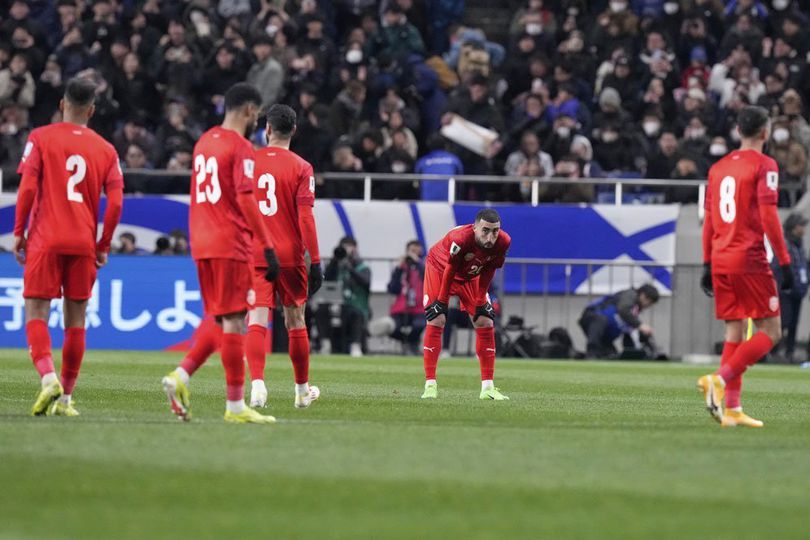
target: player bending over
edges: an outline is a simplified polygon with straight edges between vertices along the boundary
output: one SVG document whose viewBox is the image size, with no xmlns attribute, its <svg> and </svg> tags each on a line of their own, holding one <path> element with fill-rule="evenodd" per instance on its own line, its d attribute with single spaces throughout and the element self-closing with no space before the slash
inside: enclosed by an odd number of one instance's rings
<svg viewBox="0 0 810 540">
<path fill-rule="evenodd" d="M 743 373 L 772 349 L 781 337 L 779 297 L 767 259 L 763 239 L 766 234 L 785 276 L 781 288 L 792 289 L 793 274 L 777 211 L 779 173 L 777 163 L 771 158 L 762 154 L 763 146 L 770 136 L 770 124 L 767 111 L 760 107 L 748 106 L 741 110 L 737 119 L 737 128 L 741 138 L 741 148 L 728 154 L 710 169 L 703 234 L 704 272 L 700 285 L 708 296 L 715 296 L 716 319 L 725 321 L 725 341 L 719 370 L 698 380 L 698 387 L 703 393 L 708 411 L 723 426 L 763 427 L 763 423 L 742 413 L 740 397 Z M 757 331 L 750 340 L 743 342 L 744 324 L 746 318 L 753 318 Z"/>
<path fill-rule="evenodd" d="M 217 326 L 210 325 L 198 334 L 195 344 L 178 368 L 161 380 L 174 414 L 185 421 L 190 418 L 188 381 L 193 374 L 219 346 L 227 384 L 226 421 L 236 423 L 271 423 L 276 420 L 271 416 L 264 416 L 244 404 L 244 347 L 245 316 L 254 298 L 252 261 L 253 235 L 261 246 L 260 253 L 266 264 L 265 280 L 272 281 L 278 273 L 278 263 L 253 196 L 254 156 L 252 147 L 246 138 L 255 129 L 262 99 L 258 91 L 248 83 L 238 83 L 225 93 L 225 116 L 222 124 L 207 131 L 196 144 L 193 153 L 193 175 L 191 184 L 190 239 L 192 255 L 196 263 L 205 313 L 216 318 Z"/>
<path fill-rule="evenodd" d="M 450 296 L 458 296 L 461 309 L 469 314 L 476 332 L 476 351 L 480 365 L 482 384 L 480 399 L 505 400 L 509 398 L 496 389 L 493 382 L 495 358 L 494 310 L 489 301 L 487 291 L 497 269 L 504 265 L 506 253 L 511 243 L 510 235 L 501 230 L 500 215 L 493 209 L 482 209 L 476 214 L 475 223 L 454 228 L 439 242 L 430 249 L 427 259 L 424 284 L 424 302 L 427 322 L 423 346 L 426 383 L 422 399 L 437 398 L 436 368 L 441 350 L 442 337 Z"/>
<path fill-rule="evenodd" d="M 261 279 L 266 271 L 265 264 L 260 264 L 262 247 L 254 238 L 254 249 L 256 302 L 254 309 L 250 310 L 246 346 L 248 364 L 252 381 L 250 406 L 265 407 L 267 392 L 264 380 L 265 356 L 265 340 L 269 315 L 275 304 L 275 292 L 279 295 L 289 339 L 289 353 L 293 366 L 295 382 L 295 407 L 306 408 L 319 397 L 319 388 L 309 385 L 309 339 L 305 322 L 305 309 L 308 293 L 313 294 L 320 288 L 323 279 L 321 269 L 316 228 L 313 215 L 315 180 L 312 166 L 289 149 L 291 139 L 296 130 L 296 112 L 286 105 L 275 104 L 268 110 L 266 127 L 268 146 L 255 153 L 255 175 L 254 192 L 267 229 L 273 239 L 280 266 L 279 276 L 272 284 Z M 310 254 L 309 270 L 305 264 L 305 250 Z"/>
<path fill-rule="evenodd" d="M 33 130 L 29 136 L 18 172 L 22 175 L 16 209 L 14 233 L 14 254 L 24 269 L 24 290 L 27 339 L 32 360 L 41 378 L 41 389 L 31 411 L 33 415 L 79 416 L 71 397 L 80 369 L 85 349 L 85 322 L 86 310 L 98 269 L 106 264 L 113 234 L 121 215 L 123 200 L 123 179 L 116 149 L 86 125 L 94 112 L 96 85 L 87 79 L 72 79 L 67 84 L 59 106 L 64 121 Z M 51 300 L 64 295 L 64 337 L 60 383 L 54 372 L 48 323 Z M 102 238 L 96 242 L 99 205 L 102 187 L 108 197 Z M 30 212 L 27 239 L 24 232 Z"/>
</svg>

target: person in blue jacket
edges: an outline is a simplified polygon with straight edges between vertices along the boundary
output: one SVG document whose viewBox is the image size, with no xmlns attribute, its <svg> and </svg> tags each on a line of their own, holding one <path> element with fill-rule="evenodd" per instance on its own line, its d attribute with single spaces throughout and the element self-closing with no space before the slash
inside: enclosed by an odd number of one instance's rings
<svg viewBox="0 0 810 540">
<path fill-rule="evenodd" d="M 441 174 L 457 176 L 464 174 L 464 167 L 459 157 L 448 150 L 448 140 L 439 134 L 435 134 L 428 141 L 430 152 L 420 159 L 416 164 L 414 169 L 417 174 Z M 421 186 L 421 199 L 427 201 L 448 201 L 448 181 L 425 180 L 420 182 Z"/>
<path fill-rule="evenodd" d="M 792 289 L 780 292 L 781 322 L 783 338 L 779 347 L 786 362 L 792 362 L 795 349 L 797 328 L 799 323 L 802 302 L 808 291 L 808 264 L 807 255 L 803 246 L 803 239 L 808 221 L 803 215 L 796 213 L 791 213 L 785 220 L 783 224 L 784 235 L 790 256 L 794 281 L 794 285 Z M 782 276 L 778 264 L 774 259 L 771 266 L 778 284 L 781 284 Z"/>
</svg>

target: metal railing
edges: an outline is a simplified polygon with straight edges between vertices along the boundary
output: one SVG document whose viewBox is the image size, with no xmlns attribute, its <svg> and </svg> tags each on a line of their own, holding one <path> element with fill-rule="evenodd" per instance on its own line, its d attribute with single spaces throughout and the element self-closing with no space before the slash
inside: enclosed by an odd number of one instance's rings
<svg viewBox="0 0 810 540">
<path fill-rule="evenodd" d="M 567 186 L 576 185 L 599 186 L 612 186 L 615 198 L 614 204 L 621 206 L 626 187 L 643 187 L 657 189 L 680 187 L 697 189 L 699 201 L 703 202 L 706 182 L 701 180 L 638 179 L 622 178 L 579 178 L 575 179 L 554 177 L 544 178 L 522 176 L 471 175 L 409 174 L 377 173 L 356 172 L 355 173 L 327 171 L 318 175 L 325 180 L 363 182 L 363 201 L 372 201 L 372 187 L 375 182 L 448 182 L 448 203 L 456 203 L 459 183 L 494 183 L 513 184 L 530 183 L 530 204 L 535 207 L 540 203 L 540 186 Z M 192 171 L 180 171 L 137 169 L 124 169 L 124 178 L 172 178 L 190 181 Z"/>
</svg>

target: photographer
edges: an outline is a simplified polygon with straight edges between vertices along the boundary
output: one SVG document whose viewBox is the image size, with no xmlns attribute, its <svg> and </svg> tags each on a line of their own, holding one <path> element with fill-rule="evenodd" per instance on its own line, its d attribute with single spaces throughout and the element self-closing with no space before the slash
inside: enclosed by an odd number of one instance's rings
<svg viewBox="0 0 810 540">
<path fill-rule="evenodd" d="M 363 344 L 366 327 L 370 314 L 369 298 L 370 294 L 371 270 L 359 256 L 356 241 L 351 237 L 343 237 L 333 253 L 333 257 L 324 270 L 324 281 L 336 281 L 340 283 L 343 297 L 343 303 L 340 313 L 341 324 L 335 337 L 338 347 L 327 345 L 321 349 L 335 350 L 343 352 L 348 351 L 354 357 L 363 357 Z M 323 304 L 318 307 L 316 315 L 317 329 L 322 341 L 332 337 L 330 306 Z"/>
<path fill-rule="evenodd" d="M 387 289 L 390 294 L 397 295 L 389 313 L 396 325 L 391 337 L 402 342 L 408 354 L 420 355 L 420 338 L 425 325 L 424 309 L 422 304 L 424 275 L 423 250 L 422 246 L 418 240 L 411 240 L 406 246 L 406 253 L 392 273 Z"/>
<path fill-rule="evenodd" d="M 12 57 L 7 69 L 0 70 L 0 102 L 8 102 L 16 104 L 26 109 L 30 109 L 35 104 L 35 92 L 36 86 L 33 78 L 28 68 L 28 63 L 25 55 L 21 53 L 17 53 Z"/>
</svg>

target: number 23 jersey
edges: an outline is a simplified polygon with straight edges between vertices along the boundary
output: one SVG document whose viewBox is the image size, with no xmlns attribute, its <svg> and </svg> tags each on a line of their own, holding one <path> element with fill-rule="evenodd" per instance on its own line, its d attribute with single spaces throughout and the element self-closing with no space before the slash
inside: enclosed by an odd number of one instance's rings
<svg viewBox="0 0 810 540">
<path fill-rule="evenodd" d="M 123 179 L 117 153 L 113 146 L 89 128 L 70 123 L 58 123 L 34 129 L 30 134 L 17 172 L 37 179 L 37 189 L 28 229 L 27 250 L 31 252 L 47 252 L 65 255 L 95 256 L 100 195 L 103 189 L 123 188 Z"/>
<path fill-rule="evenodd" d="M 211 259 L 228 259 L 240 261 L 251 261 L 252 234 L 238 203 L 237 195 L 241 193 L 252 194 L 254 159 L 252 146 L 244 137 L 234 131 L 217 126 L 204 133 L 194 147 L 189 221 L 191 250 L 194 260 Z"/>
<path fill-rule="evenodd" d="M 472 223 L 451 229 L 444 237 L 429 250 L 427 264 L 442 273 L 449 263 L 457 270 L 453 280 L 457 282 L 467 282 L 477 278 L 487 268 L 500 268 L 504 265 L 506 255 L 511 243 L 511 238 L 505 231 L 501 230 L 493 247 L 489 249 L 480 248 L 475 240 L 475 235 Z"/>
<path fill-rule="evenodd" d="M 753 150 L 737 150 L 730 153 L 711 167 L 708 176 L 708 187 L 705 204 L 713 226 L 712 245 L 712 272 L 716 274 L 770 274 L 764 242 L 764 229 L 759 210 L 760 206 L 778 204 L 778 164 L 772 158 Z"/>
</svg>

